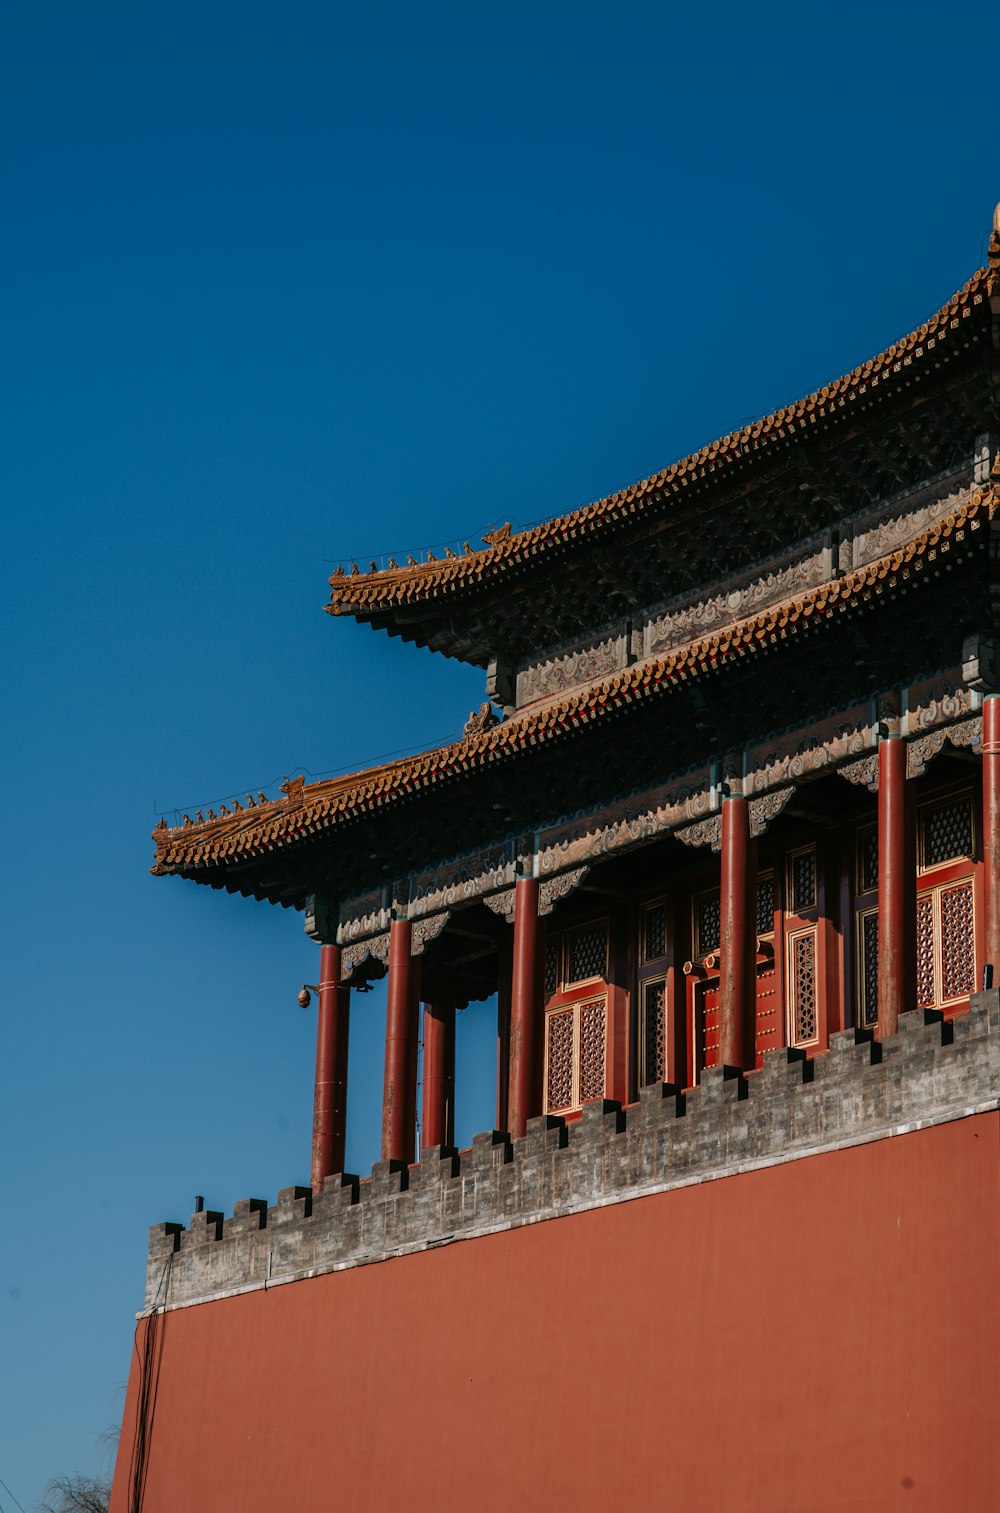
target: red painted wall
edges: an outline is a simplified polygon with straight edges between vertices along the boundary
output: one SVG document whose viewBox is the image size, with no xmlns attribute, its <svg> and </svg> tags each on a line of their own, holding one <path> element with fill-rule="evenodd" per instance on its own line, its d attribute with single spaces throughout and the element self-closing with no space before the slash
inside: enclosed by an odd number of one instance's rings
<svg viewBox="0 0 1000 1513">
<path fill-rule="evenodd" d="M 164 1321 L 143 1513 L 239 1508 L 240 1513 L 328 1510 L 463 1510 L 641 1507 L 703 1513 L 854 1513 L 900 1509 L 996 1513 L 1000 1498 L 1000 1116 L 994 1113 L 873 1144 L 169 1314 Z M 138 1393 L 133 1363 L 111 1513 L 131 1513 L 128 1480 Z"/>
</svg>

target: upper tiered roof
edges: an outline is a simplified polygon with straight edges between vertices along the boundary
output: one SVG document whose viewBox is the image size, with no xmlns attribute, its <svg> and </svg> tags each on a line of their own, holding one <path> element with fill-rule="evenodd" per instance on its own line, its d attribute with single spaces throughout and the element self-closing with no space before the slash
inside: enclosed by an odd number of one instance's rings
<svg viewBox="0 0 1000 1513">
<path fill-rule="evenodd" d="M 829 522 L 839 513 L 830 492 L 840 486 L 856 509 L 864 502 L 856 485 L 867 471 L 857 445 L 876 420 L 883 426 L 889 408 L 901 417 L 921 401 L 924 389 L 940 383 L 942 369 L 969 355 L 970 347 L 988 344 L 993 320 L 1000 320 L 1000 233 L 994 228 L 987 267 L 979 270 L 923 325 L 853 371 L 800 400 L 723 437 L 651 477 L 596 502 L 515 533 L 506 527 L 489 535 L 484 548 L 370 572 L 338 570 L 332 578 L 328 612 L 353 618 L 484 667 L 492 655 L 518 656 L 598 621 L 602 605 L 614 615 L 622 588 L 616 551 L 642 537 L 696 560 L 691 581 L 697 580 L 698 543 L 679 539 L 693 515 L 703 536 L 706 516 L 726 506 L 726 525 L 735 524 L 741 499 L 764 479 L 781 495 L 781 475 L 790 473 L 795 506 L 802 517 L 798 536 Z M 574 593 L 553 596 L 551 586 L 572 569 Z M 658 549 L 649 569 L 662 585 L 665 556 Z M 578 572 L 583 557 L 596 572 Z M 708 526 L 713 534 L 724 528 L 721 520 Z M 718 534 L 710 547 L 718 561 Z"/>
</svg>

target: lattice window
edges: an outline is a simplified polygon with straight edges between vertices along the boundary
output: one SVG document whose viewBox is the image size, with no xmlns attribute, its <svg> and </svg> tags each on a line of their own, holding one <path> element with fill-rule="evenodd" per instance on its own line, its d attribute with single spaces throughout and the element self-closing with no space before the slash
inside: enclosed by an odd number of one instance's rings
<svg viewBox="0 0 1000 1513">
<path fill-rule="evenodd" d="M 969 881 L 939 890 L 942 995 L 944 1002 L 971 994 L 975 988 L 975 930 L 973 884 Z"/>
<path fill-rule="evenodd" d="M 559 984 L 559 941 L 558 936 L 550 934 L 546 944 L 545 972 L 544 977 L 544 995 L 546 1000 L 551 997 L 557 992 Z"/>
<path fill-rule="evenodd" d="M 657 961 L 666 955 L 666 905 L 658 902 L 646 908 L 643 912 L 642 958 L 644 962 Z"/>
<path fill-rule="evenodd" d="M 640 1080 L 642 1085 L 660 1082 L 666 1078 L 666 979 L 646 980 L 642 985 L 641 1053 L 641 1071 Z"/>
<path fill-rule="evenodd" d="M 858 837 L 858 891 L 864 893 L 878 890 L 878 838 L 877 827 L 872 827 L 861 832 Z"/>
<path fill-rule="evenodd" d="M 917 1002 L 920 1007 L 939 1007 L 972 994 L 975 988 L 975 918 L 973 881 L 969 879 L 921 892 L 917 901 Z"/>
<path fill-rule="evenodd" d="M 547 1111 L 554 1112 L 569 1108 L 573 1105 L 575 1018 L 575 1010 L 571 1008 L 549 1014 L 547 1026 L 547 1052 L 546 1097 Z"/>
<path fill-rule="evenodd" d="M 791 999 L 791 1042 L 796 1045 L 815 1041 L 818 1033 L 817 1010 L 817 946 L 816 929 L 797 933 L 789 938 L 789 972 Z"/>
<path fill-rule="evenodd" d="M 789 863 L 789 890 L 790 906 L 793 913 L 800 914 L 807 912 L 816 906 L 816 856 L 815 849 L 811 847 L 807 849 L 793 854 Z"/>
<path fill-rule="evenodd" d="M 878 1023 L 878 915 L 876 910 L 869 910 L 861 915 L 859 921 L 859 1019 L 862 1026 L 873 1027 Z"/>
<path fill-rule="evenodd" d="M 932 1007 L 936 1001 L 936 941 L 934 896 L 930 893 L 919 895 L 917 903 L 917 1007 Z"/>
<path fill-rule="evenodd" d="M 604 978 L 607 967 L 608 927 L 606 922 L 599 922 L 568 933 L 567 948 L 566 981 L 570 983 L 582 982 L 592 978 Z"/>
<path fill-rule="evenodd" d="M 545 1112 L 573 1111 L 589 1099 L 603 1097 L 605 1089 L 606 1047 L 606 1005 L 604 998 L 549 1011 L 546 1023 Z"/>
<path fill-rule="evenodd" d="M 758 936 L 772 933 L 774 929 L 775 895 L 773 874 L 765 874 L 758 879 L 756 902 L 756 929 Z"/>
<path fill-rule="evenodd" d="M 972 806 L 971 797 L 967 792 L 945 802 L 924 808 L 920 814 L 919 838 L 920 842 L 920 866 L 926 870 L 952 860 L 972 856 L 974 847 Z"/>
<path fill-rule="evenodd" d="M 582 1006 L 580 1013 L 579 1044 L 579 1086 L 578 1101 L 582 1103 L 594 1098 L 604 1097 L 605 1088 L 605 1006 L 603 1000 Z"/>
<path fill-rule="evenodd" d="M 695 900 L 695 955 L 701 957 L 719 949 L 721 935 L 721 905 L 720 894 L 718 890 L 711 893 L 704 894 Z"/>
</svg>

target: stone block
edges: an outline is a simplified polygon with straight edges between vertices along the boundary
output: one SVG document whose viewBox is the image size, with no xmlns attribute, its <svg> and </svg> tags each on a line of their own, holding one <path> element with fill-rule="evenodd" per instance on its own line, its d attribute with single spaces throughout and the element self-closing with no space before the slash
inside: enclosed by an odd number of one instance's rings
<svg viewBox="0 0 1000 1513">
<path fill-rule="evenodd" d="M 409 1171 L 406 1163 L 395 1159 L 389 1159 L 374 1163 L 371 1172 L 370 1200 L 398 1195 L 407 1190 L 409 1179 Z"/>
<path fill-rule="evenodd" d="M 258 1232 L 267 1226 L 267 1200 L 253 1198 L 236 1201 L 233 1216 L 225 1220 L 223 1226 L 223 1237 L 228 1238 L 243 1234 Z"/>
<path fill-rule="evenodd" d="M 566 1122 L 562 1116 L 552 1115 L 541 1115 L 527 1120 L 525 1136 L 515 1142 L 514 1147 L 520 1161 L 547 1151 L 564 1148 L 568 1142 L 568 1132 Z"/>
</svg>

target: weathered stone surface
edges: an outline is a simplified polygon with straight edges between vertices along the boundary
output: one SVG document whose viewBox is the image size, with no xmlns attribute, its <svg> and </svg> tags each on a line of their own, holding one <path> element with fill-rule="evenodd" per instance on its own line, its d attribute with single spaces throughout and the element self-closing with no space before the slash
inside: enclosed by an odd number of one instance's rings
<svg viewBox="0 0 1000 1513">
<path fill-rule="evenodd" d="M 830 1050 L 808 1061 L 799 1051 L 768 1052 L 762 1069 L 745 1075 L 731 1068 L 713 1068 L 688 1093 L 667 1085 L 645 1088 L 634 1106 L 596 1099 L 572 1125 L 550 1115 L 530 1120 L 523 1140 L 492 1130 L 476 1136 L 470 1150 L 428 1149 L 420 1164 L 407 1169 L 397 1162 L 378 1162 L 369 1177 L 332 1176 L 314 1198 L 306 1187 L 285 1188 L 270 1210 L 260 1199 L 242 1200 L 228 1220 L 214 1210 L 193 1215 L 189 1230 L 171 1222 L 150 1229 L 146 1307 L 183 1306 L 213 1297 L 283 1283 L 308 1274 L 375 1262 L 405 1253 L 753 1169 L 968 1116 L 1000 1104 L 1000 988 L 973 996 L 970 1012 L 948 1022 L 937 1012 L 917 1010 L 901 1016 L 898 1034 L 879 1045 L 868 1031 L 851 1029 L 832 1036 Z"/>
</svg>

